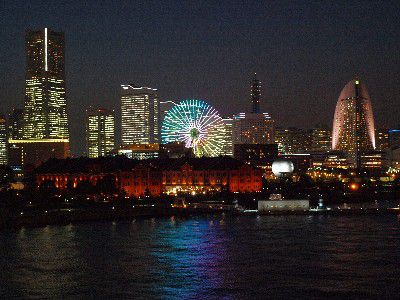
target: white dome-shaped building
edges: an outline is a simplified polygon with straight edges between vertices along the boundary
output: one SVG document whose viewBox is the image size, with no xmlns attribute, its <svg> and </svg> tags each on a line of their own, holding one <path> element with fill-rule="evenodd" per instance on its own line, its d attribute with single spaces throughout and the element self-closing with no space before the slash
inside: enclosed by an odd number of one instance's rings
<svg viewBox="0 0 400 300">
<path fill-rule="evenodd" d="M 293 173 L 294 169 L 294 166 L 292 162 L 288 160 L 275 160 L 272 165 L 272 170 L 273 174 L 277 177 L 282 177 L 290 174 Z"/>
</svg>

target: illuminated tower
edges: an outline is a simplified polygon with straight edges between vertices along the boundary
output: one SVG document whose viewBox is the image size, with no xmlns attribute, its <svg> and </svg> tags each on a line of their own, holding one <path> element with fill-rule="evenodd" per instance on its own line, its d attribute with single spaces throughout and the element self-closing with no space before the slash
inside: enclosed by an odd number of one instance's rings
<svg viewBox="0 0 400 300">
<path fill-rule="evenodd" d="M 37 31 L 27 30 L 25 40 L 26 62 L 25 91 L 22 138 L 19 137 L 18 128 L 9 138 L 9 155 L 10 165 L 19 169 L 27 165 L 37 166 L 50 158 L 66 158 L 69 154 L 69 138 L 65 91 L 64 46 L 64 32 L 55 32 L 48 28 L 45 28 Z"/>
<path fill-rule="evenodd" d="M 221 140 L 223 141 L 223 145 L 221 153 L 221 155 L 232 156 L 233 156 L 233 118 L 223 118 L 223 121 L 225 129 L 224 133 L 221 134 Z"/>
<path fill-rule="evenodd" d="M 115 147 L 115 124 L 114 111 L 109 110 L 101 108 L 96 109 L 90 109 L 87 111 L 86 126 L 87 153 L 88 157 L 93 158 L 101 156 L 105 156 L 111 152 Z"/>
<path fill-rule="evenodd" d="M 6 121 L 4 117 L 0 116 L 0 165 L 4 165 L 8 164 L 7 145 L 7 130 Z"/>
<path fill-rule="evenodd" d="M 261 113 L 260 110 L 261 82 L 257 78 L 255 73 L 254 78 L 251 82 L 251 95 L 252 109 L 250 113 L 239 113 L 233 116 L 233 123 L 232 134 L 233 144 L 269 144 L 274 143 L 275 128 L 273 120 L 267 112 Z"/>
<path fill-rule="evenodd" d="M 260 106 L 261 86 L 261 82 L 256 77 L 256 72 L 254 75 L 254 78 L 251 83 L 251 95 L 252 109 L 252 113 L 260 113 Z"/>
<path fill-rule="evenodd" d="M 146 87 L 140 87 L 133 85 L 122 85 L 121 107 L 122 145 L 124 146 L 134 144 L 141 144 L 160 143 L 160 111 L 159 100 L 157 94 L 157 89 Z"/>
<path fill-rule="evenodd" d="M 346 153 L 352 164 L 359 170 L 361 163 L 361 154 L 375 149 L 375 131 L 373 114 L 371 102 L 366 86 L 357 78 L 347 83 L 341 92 L 336 107 L 333 124 L 332 147 L 333 150 L 340 150 Z"/>
<path fill-rule="evenodd" d="M 48 28 L 36 31 L 27 30 L 25 42 L 26 54 L 26 73 L 25 94 L 24 117 L 24 139 L 58 139 L 69 140 L 65 92 L 64 43 L 64 33 L 60 32 L 55 32 Z"/>
</svg>

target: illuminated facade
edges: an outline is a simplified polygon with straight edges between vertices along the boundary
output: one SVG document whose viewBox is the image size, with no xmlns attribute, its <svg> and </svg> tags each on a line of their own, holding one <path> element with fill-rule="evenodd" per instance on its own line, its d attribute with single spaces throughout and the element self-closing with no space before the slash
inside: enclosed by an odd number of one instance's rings
<svg viewBox="0 0 400 300">
<path fill-rule="evenodd" d="M 161 131 L 162 143 L 179 142 L 183 142 L 187 148 L 191 148 L 195 156 L 200 157 L 205 156 L 209 157 L 218 156 L 222 153 L 225 135 L 225 124 L 217 111 L 213 107 L 203 100 L 192 99 L 182 101 L 173 106 L 167 113 L 163 122 Z"/>
<path fill-rule="evenodd" d="M 254 78 L 251 83 L 251 95 L 252 109 L 252 113 L 259 114 L 260 112 L 260 108 L 261 88 L 261 82 L 257 78 L 255 73 Z"/>
<path fill-rule="evenodd" d="M 355 79 L 348 82 L 341 92 L 336 107 L 333 124 L 332 149 L 344 151 L 348 155 L 351 162 L 357 168 L 361 167 L 361 153 L 370 151 L 375 149 L 375 128 L 371 100 L 365 85 L 359 79 Z"/>
<path fill-rule="evenodd" d="M 305 131 L 305 130 L 293 127 L 287 128 L 277 128 L 275 131 L 275 142 L 278 146 L 279 153 L 284 154 L 292 154 L 308 152 L 311 147 L 311 140 L 310 133 Z"/>
<path fill-rule="evenodd" d="M 386 150 L 390 148 L 389 137 L 389 130 L 385 128 L 381 128 L 376 130 L 376 150 L 381 151 L 382 151 Z"/>
<path fill-rule="evenodd" d="M 64 33 L 60 32 L 55 32 L 48 28 L 36 31 L 27 30 L 25 43 L 26 51 L 26 72 L 25 93 L 24 116 L 24 128 L 23 133 L 24 139 L 58 139 L 69 140 L 66 102 L 65 93 L 65 79 L 64 56 L 65 51 L 64 40 Z"/>
<path fill-rule="evenodd" d="M 127 196 L 140 197 L 147 195 L 160 196 L 164 194 L 175 195 L 180 193 L 195 194 L 200 193 L 204 194 L 220 192 L 249 193 L 262 191 L 262 182 L 263 170 L 229 157 L 161 159 L 153 159 L 145 161 L 132 160 L 122 156 L 116 157 L 104 157 L 92 159 L 82 157 L 74 159 L 48 161 L 37 169 L 36 180 L 38 186 L 47 181 L 52 181 L 57 189 L 61 190 L 69 188 L 76 189 L 80 182 L 86 181 L 95 187 L 97 182 L 106 176 L 111 176 L 114 180 L 115 186 Z"/>
<path fill-rule="evenodd" d="M 129 158 L 142 160 L 144 159 L 155 158 L 159 157 L 160 148 L 160 144 L 156 143 L 151 143 L 153 144 L 134 144 L 123 146 L 119 149 L 117 150 L 117 154 L 122 155 L 124 155 Z"/>
<path fill-rule="evenodd" d="M 378 170 L 380 171 L 384 169 L 386 170 L 389 166 L 389 159 L 384 151 L 369 151 L 371 152 L 362 153 L 361 156 L 361 166 L 363 169 L 367 169 L 372 170 L 370 169 Z"/>
<path fill-rule="evenodd" d="M 9 114 L 8 121 L 8 135 L 9 139 L 17 140 L 19 139 L 23 139 L 23 121 L 24 123 L 23 116 L 24 116 L 23 109 L 13 109 L 13 111 Z"/>
<path fill-rule="evenodd" d="M 261 86 L 261 82 L 257 79 L 255 74 L 254 78 L 251 82 L 250 92 L 251 108 L 251 113 L 239 113 L 233 117 L 233 144 L 269 144 L 274 143 L 274 122 L 268 113 L 261 113 L 260 110 Z"/>
<path fill-rule="evenodd" d="M 327 126 L 321 125 L 317 126 L 311 130 L 311 151 L 324 152 L 331 150 L 332 140 L 332 132 Z"/>
<path fill-rule="evenodd" d="M 46 161 L 50 158 L 57 158 L 61 159 L 67 157 L 69 153 L 69 144 L 68 140 L 54 139 L 44 139 L 40 140 L 8 140 L 9 148 L 8 146 L 9 156 L 9 165 L 14 169 L 21 169 L 25 166 L 31 166 L 36 167 Z"/>
<path fill-rule="evenodd" d="M 109 110 L 101 108 L 97 109 L 91 109 L 87 111 L 86 122 L 86 130 L 87 152 L 88 157 L 93 158 L 101 156 L 105 156 L 109 154 L 115 147 L 115 124 L 114 111 Z"/>
<path fill-rule="evenodd" d="M 223 143 L 222 149 L 220 155 L 231 156 L 233 156 L 233 119 L 231 118 L 224 118 L 223 120 L 225 129 L 223 134 L 221 138 Z"/>
<path fill-rule="evenodd" d="M 160 111 L 159 100 L 157 94 L 157 90 L 149 87 L 140 87 L 133 85 L 121 85 L 122 90 L 121 101 L 121 115 L 122 145 L 159 143 L 160 139 Z"/>
<path fill-rule="evenodd" d="M 1 117 L 0 118 L 0 164 L 4 165 L 8 164 L 7 144 L 7 129 L 6 122 L 5 118 Z"/>
<path fill-rule="evenodd" d="M 269 144 L 274 143 L 274 122 L 271 118 L 268 113 L 239 113 L 233 117 L 233 144 Z"/>
</svg>

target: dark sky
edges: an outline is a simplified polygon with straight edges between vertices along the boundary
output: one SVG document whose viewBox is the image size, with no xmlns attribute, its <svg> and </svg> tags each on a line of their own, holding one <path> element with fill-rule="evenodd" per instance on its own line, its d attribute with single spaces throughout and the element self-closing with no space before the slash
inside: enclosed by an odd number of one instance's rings
<svg viewBox="0 0 400 300">
<path fill-rule="evenodd" d="M 66 33 L 66 67 L 67 97 L 72 136 L 72 151 L 80 155 L 84 150 L 84 109 L 91 104 L 119 110 L 119 84 L 134 83 L 158 88 L 161 100 L 177 100 L 187 98 L 200 98 L 210 101 L 222 115 L 249 110 L 249 81 L 255 71 L 262 82 L 262 109 L 270 113 L 279 126 L 294 126 L 308 128 L 321 122 L 331 125 L 337 97 L 345 84 L 357 73 L 365 82 L 371 96 L 377 126 L 397 127 L 400 123 L 400 6 L 399 1 L 320 1 L 316 2 L 306 1 L 142 1 L 42 1 L 0 1 L 0 91 L 1 111 L 6 114 L 14 107 L 23 107 L 25 61 L 24 50 L 24 31 L 28 28 L 34 29 L 48 27 Z"/>
</svg>

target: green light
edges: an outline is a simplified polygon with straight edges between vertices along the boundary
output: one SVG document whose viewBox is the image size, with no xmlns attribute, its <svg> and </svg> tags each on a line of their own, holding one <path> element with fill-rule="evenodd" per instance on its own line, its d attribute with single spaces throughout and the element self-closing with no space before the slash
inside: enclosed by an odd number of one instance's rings
<svg viewBox="0 0 400 300">
<path fill-rule="evenodd" d="M 199 133 L 198 129 L 194 128 L 193 127 L 190 131 L 190 137 L 191 135 L 192 139 L 195 139 L 199 137 Z"/>
</svg>

